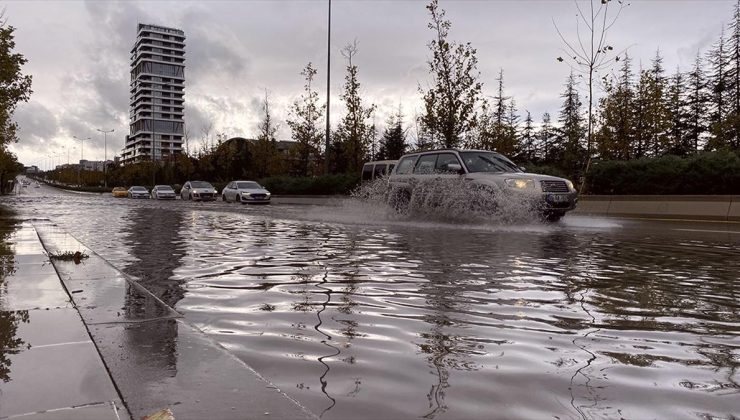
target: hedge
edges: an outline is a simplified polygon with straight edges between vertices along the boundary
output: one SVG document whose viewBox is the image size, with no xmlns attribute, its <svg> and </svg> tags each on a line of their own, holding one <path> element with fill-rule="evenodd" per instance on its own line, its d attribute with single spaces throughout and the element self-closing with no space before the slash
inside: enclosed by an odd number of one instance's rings
<svg viewBox="0 0 740 420">
<path fill-rule="evenodd" d="M 701 195 L 740 194 L 740 156 L 736 153 L 727 151 L 704 152 L 688 157 L 666 156 L 655 158 L 646 158 L 628 161 L 594 161 L 586 178 L 586 193 L 593 194 L 625 195 L 629 194 L 644 195 L 678 195 L 682 194 Z"/>
<path fill-rule="evenodd" d="M 328 195 L 349 194 L 360 182 L 360 174 L 338 174 L 336 175 L 324 175 L 313 177 L 300 177 L 280 176 L 265 178 L 258 182 L 273 194 L 282 195 Z"/>
</svg>

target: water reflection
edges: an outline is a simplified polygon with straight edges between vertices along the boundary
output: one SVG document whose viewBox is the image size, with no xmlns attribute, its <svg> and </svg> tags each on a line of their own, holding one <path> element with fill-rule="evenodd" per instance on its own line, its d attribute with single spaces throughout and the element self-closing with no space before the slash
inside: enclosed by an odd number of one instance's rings
<svg viewBox="0 0 740 420">
<path fill-rule="evenodd" d="M 5 301 L 4 295 L 8 295 L 7 280 L 13 276 L 16 272 L 14 244 L 11 240 L 18 228 L 15 213 L 0 205 L 0 381 L 9 382 L 11 378 L 11 361 L 9 357 L 14 352 L 26 345 L 25 341 L 17 335 L 19 323 L 29 323 L 29 314 L 27 310 L 9 311 L 2 307 L 1 303 Z"/>
<path fill-rule="evenodd" d="M 132 256 L 137 260 L 123 269 L 126 273 L 136 278 L 137 282 L 158 298 L 171 307 L 183 298 L 185 292 L 181 285 L 182 281 L 172 280 L 174 270 L 181 265 L 185 251 L 180 235 L 180 231 L 184 223 L 183 212 L 161 209 L 156 212 L 149 208 L 138 208 L 131 211 L 130 215 L 132 222 L 125 231 L 122 241 L 130 248 Z M 156 365 L 156 372 L 166 372 L 172 377 L 176 376 L 178 323 L 171 320 L 166 322 L 151 322 L 146 327 L 132 326 L 125 329 L 127 348 L 134 353 L 140 348 L 149 348 L 154 343 L 158 343 L 160 357 L 147 362 Z M 136 285 L 128 284 L 126 290 L 125 312 L 128 319 L 152 318 L 163 315 L 161 306 Z M 152 352 L 147 349 L 146 354 Z"/>
</svg>

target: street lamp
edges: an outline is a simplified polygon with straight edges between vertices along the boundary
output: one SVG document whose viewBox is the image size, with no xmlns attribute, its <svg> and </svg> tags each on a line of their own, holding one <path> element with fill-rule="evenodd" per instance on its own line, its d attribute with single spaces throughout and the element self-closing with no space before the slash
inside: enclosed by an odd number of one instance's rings
<svg viewBox="0 0 740 420">
<path fill-rule="evenodd" d="M 83 156 L 84 144 L 84 140 L 89 140 L 92 138 L 90 137 L 84 138 L 80 138 L 76 136 L 73 136 L 73 138 L 81 141 L 81 154 L 80 161 L 78 169 L 78 186 L 81 186 L 81 176 L 82 164 Z"/>
<path fill-rule="evenodd" d="M 80 160 L 83 160 L 83 152 L 84 142 L 85 140 L 89 140 L 92 138 L 90 137 L 84 138 L 80 138 L 76 136 L 73 136 L 74 139 L 82 141 L 81 142 L 81 155 Z"/>
<path fill-rule="evenodd" d="M 104 160 L 103 164 L 104 170 L 104 185 L 106 189 L 107 187 L 107 133 L 111 133 L 114 132 L 114 129 L 107 130 L 97 129 L 97 131 L 102 132 L 104 135 Z"/>
</svg>

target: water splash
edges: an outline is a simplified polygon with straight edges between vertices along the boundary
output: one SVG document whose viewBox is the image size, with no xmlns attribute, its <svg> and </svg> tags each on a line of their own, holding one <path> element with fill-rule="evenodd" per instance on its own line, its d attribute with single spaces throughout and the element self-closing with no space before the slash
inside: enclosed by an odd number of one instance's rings
<svg viewBox="0 0 740 420">
<path fill-rule="evenodd" d="M 461 178 L 446 179 L 440 178 L 428 181 L 411 183 L 409 189 L 403 189 L 393 186 L 385 179 L 378 179 L 361 185 L 351 195 L 366 211 L 394 220 L 432 221 L 450 223 L 518 224 L 535 222 L 542 219 L 542 201 L 540 193 L 514 191 L 496 186 L 480 185 Z"/>
</svg>

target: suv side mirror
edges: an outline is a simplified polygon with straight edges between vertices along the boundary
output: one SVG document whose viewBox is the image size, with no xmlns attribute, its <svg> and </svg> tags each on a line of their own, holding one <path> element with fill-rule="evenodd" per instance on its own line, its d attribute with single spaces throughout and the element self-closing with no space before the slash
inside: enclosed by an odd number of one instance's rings
<svg viewBox="0 0 740 420">
<path fill-rule="evenodd" d="M 523 172 L 526 172 L 526 168 L 522 166 L 517 167 Z"/>
<path fill-rule="evenodd" d="M 452 172 L 460 174 L 462 173 L 462 166 L 459 164 L 452 163 L 447 165 L 447 170 L 448 172 Z"/>
</svg>

